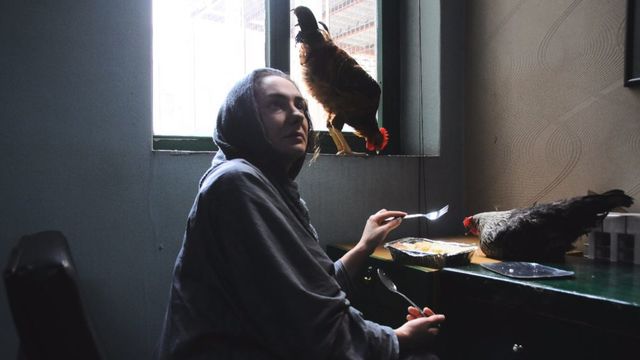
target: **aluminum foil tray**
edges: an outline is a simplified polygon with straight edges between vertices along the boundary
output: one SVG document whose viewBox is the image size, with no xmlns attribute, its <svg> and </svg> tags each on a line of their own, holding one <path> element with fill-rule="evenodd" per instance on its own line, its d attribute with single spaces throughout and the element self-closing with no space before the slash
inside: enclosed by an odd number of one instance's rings
<svg viewBox="0 0 640 360">
<path fill-rule="evenodd" d="M 439 269 L 445 267 L 461 266 L 469 264 L 477 246 L 468 244 L 433 240 L 425 238 L 408 237 L 392 241 L 383 246 L 389 250 L 394 261 L 400 263 L 407 265 L 416 265 Z"/>
</svg>

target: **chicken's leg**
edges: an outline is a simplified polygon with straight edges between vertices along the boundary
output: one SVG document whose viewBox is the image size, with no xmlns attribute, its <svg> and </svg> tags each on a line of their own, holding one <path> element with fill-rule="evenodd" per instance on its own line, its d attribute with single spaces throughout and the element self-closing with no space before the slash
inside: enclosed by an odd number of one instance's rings
<svg viewBox="0 0 640 360">
<path fill-rule="evenodd" d="M 333 126 L 333 122 L 336 118 L 335 115 L 328 118 L 327 122 L 327 126 L 329 134 L 334 142 L 336 146 L 337 150 L 337 155 L 353 156 L 366 156 L 366 153 L 361 153 L 353 152 L 349 145 L 347 141 L 339 129 Z M 337 121 L 340 122 L 340 120 Z"/>
<path fill-rule="evenodd" d="M 349 155 L 354 154 L 341 132 L 334 127 L 329 125 L 328 130 L 330 135 L 336 146 L 338 155 Z"/>
</svg>

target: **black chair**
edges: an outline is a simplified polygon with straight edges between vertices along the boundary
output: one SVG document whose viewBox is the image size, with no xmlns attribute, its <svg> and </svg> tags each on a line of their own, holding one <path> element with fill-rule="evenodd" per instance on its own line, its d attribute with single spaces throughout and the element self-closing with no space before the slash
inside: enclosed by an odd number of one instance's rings
<svg viewBox="0 0 640 360">
<path fill-rule="evenodd" d="M 44 359 L 103 359 L 81 300 L 76 281 L 76 271 L 66 239 L 62 233 L 57 231 L 45 231 L 39 233 L 23 236 L 13 249 L 4 272 L 4 279 L 10 307 L 20 341 L 20 352 L 17 359 L 33 360 Z"/>
</svg>

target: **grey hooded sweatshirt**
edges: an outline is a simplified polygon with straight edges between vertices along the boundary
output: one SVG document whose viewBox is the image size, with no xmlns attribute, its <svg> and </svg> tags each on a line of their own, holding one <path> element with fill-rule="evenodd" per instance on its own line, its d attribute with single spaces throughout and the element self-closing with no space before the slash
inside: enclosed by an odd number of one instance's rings
<svg viewBox="0 0 640 360">
<path fill-rule="evenodd" d="M 175 263 L 173 283 L 158 352 L 159 359 L 398 359 L 399 347 L 393 329 L 365 320 L 359 312 L 351 306 L 346 296 L 349 286 L 348 276 L 340 262 L 332 263 L 320 245 L 294 181 L 305 159 L 303 155 L 287 174 L 279 169 L 275 153 L 265 135 L 254 95 L 254 80 L 258 74 L 286 75 L 274 69 L 257 69 L 235 85 L 220 110 L 214 140 L 220 148 L 200 183 L 199 191 L 189 215 L 182 246 Z"/>
</svg>

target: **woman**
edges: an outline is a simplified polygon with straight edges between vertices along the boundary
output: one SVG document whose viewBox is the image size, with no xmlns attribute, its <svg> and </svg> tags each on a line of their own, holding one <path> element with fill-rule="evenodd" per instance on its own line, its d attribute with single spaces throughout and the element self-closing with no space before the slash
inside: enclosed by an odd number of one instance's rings
<svg viewBox="0 0 640 360">
<path fill-rule="evenodd" d="M 420 346 L 437 334 L 437 324 L 445 319 L 425 307 L 427 317 L 420 317 L 418 309 L 410 308 L 407 323 L 395 330 L 366 320 L 350 305 L 345 292 L 349 290 L 350 274 L 356 274 L 375 247 L 382 243 L 389 232 L 400 224 L 404 212 L 382 210 L 369 218 L 359 244 L 334 264 L 321 248 L 294 180 L 302 166 L 312 130 L 305 101 L 294 83 L 282 72 L 272 69 L 257 69 L 237 83 L 228 96 L 219 113 L 214 139 L 219 148 L 210 168 L 201 179 L 199 192 L 190 213 L 182 248 L 176 261 L 172 289 L 160 346 L 161 359 L 397 359 L 399 354 Z M 385 222 L 391 216 L 399 219 Z"/>
</svg>

